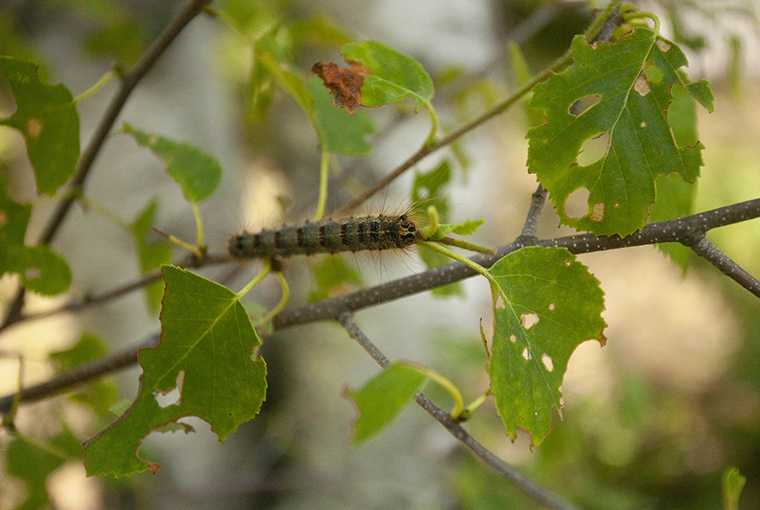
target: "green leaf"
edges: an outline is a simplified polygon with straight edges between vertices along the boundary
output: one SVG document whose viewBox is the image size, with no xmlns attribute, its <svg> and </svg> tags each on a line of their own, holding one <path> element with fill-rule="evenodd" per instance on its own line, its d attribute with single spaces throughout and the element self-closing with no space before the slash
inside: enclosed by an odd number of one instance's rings
<svg viewBox="0 0 760 510">
<path fill-rule="evenodd" d="M 668 122 L 668 105 L 672 102 L 671 89 L 677 84 L 685 86 L 690 95 L 711 111 L 713 96 L 706 81 L 688 84 L 683 82 L 677 71 L 688 63 L 684 54 L 675 44 L 657 36 L 651 29 L 639 28 L 614 44 L 604 43 L 589 46 L 581 35 L 573 40 L 575 63 L 563 73 L 555 75 L 547 82 L 536 86 L 530 106 L 543 108 L 546 124 L 529 130 L 530 144 L 528 162 L 530 172 L 535 173 L 548 191 L 563 223 L 599 235 L 628 235 L 644 226 L 650 205 L 655 201 L 655 180 L 658 176 L 676 172 L 692 183 L 700 173 L 702 145 L 680 147 Z M 570 194 L 582 189 L 590 192 L 587 206 L 580 217 L 570 217 L 564 207 Z M 585 143 L 600 136 L 605 145 L 597 162 L 578 161 L 579 154 Z M 575 112 L 571 105 L 580 100 L 598 102 L 584 111 Z"/>
<path fill-rule="evenodd" d="M 529 67 L 526 59 L 518 44 L 514 41 L 510 41 L 509 46 L 511 70 L 515 78 L 515 86 L 521 87 L 532 81 L 534 77 Z M 529 126 L 540 126 L 544 121 L 544 116 L 540 109 L 528 106 L 532 97 L 532 93 L 530 93 L 521 101 L 524 105 L 524 109 Z"/>
<path fill-rule="evenodd" d="M 314 99 L 301 78 L 291 71 L 285 63 L 278 62 L 271 53 L 257 52 L 256 57 L 257 60 L 275 80 L 285 92 L 293 98 L 311 119 L 313 114 L 313 107 Z"/>
<path fill-rule="evenodd" d="M 671 174 L 658 177 L 656 181 L 656 201 L 649 209 L 650 215 L 646 223 L 670 220 L 693 214 L 696 195 L 696 184 L 684 181 L 679 174 Z M 668 109 L 668 120 L 677 144 L 681 146 L 694 146 L 698 142 L 696 105 L 686 88 L 680 85 L 675 85 L 671 90 L 673 100 Z M 685 272 L 691 259 L 691 249 L 679 243 L 665 243 L 657 245 L 660 250 L 670 257 L 672 261 Z M 685 80 L 685 73 L 679 70 L 679 76 Z"/>
<path fill-rule="evenodd" d="M 317 15 L 297 21 L 288 27 L 288 32 L 293 42 L 293 45 L 299 47 L 313 48 L 316 46 L 340 46 L 351 41 L 350 35 L 342 28 L 336 25 L 335 20 L 331 19 L 323 14 L 317 14 Z"/>
<path fill-rule="evenodd" d="M 153 232 L 152 228 L 158 207 L 158 199 L 153 199 L 138 215 L 132 224 L 131 229 L 137 249 L 141 273 L 145 274 L 158 268 L 162 265 L 170 261 L 172 253 L 172 246 Z M 159 280 L 145 287 L 147 302 L 150 311 L 154 313 L 158 310 L 163 293 L 163 285 Z"/>
<path fill-rule="evenodd" d="M 49 507 L 50 503 L 45 482 L 49 475 L 64 464 L 65 458 L 40 447 L 24 439 L 15 439 L 7 445 L 6 456 L 6 470 L 9 475 L 24 481 L 26 492 L 26 499 L 18 506 L 16 510 L 35 510 Z"/>
<path fill-rule="evenodd" d="M 361 99 L 363 104 L 368 107 L 376 107 L 397 102 L 407 97 L 414 99 L 418 110 L 422 107 L 431 108 L 430 101 L 434 94 L 434 87 L 432 79 L 418 61 L 381 43 L 371 40 L 360 44 L 350 43 L 343 46 L 341 52 L 347 60 L 361 62 L 373 73 L 365 77 L 361 92 Z"/>
<path fill-rule="evenodd" d="M 0 124 L 12 127 L 20 131 L 25 138 L 28 155 L 35 173 L 38 192 L 52 194 L 74 175 L 80 151 L 79 136 L 79 119 L 72 93 L 62 84 L 52 86 L 39 81 L 36 64 L 21 62 L 6 56 L 0 56 L 0 72 L 8 78 L 15 97 L 17 110 L 10 118 L 0 120 Z"/>
<path fill-rule="evenodd" d="M 110 473 L 118 477 L 150 469 L 155 472 L 161 468 L 156 464 L 139 459 L 136 453 L 143 439 L 156 428 L 186 416 L 196 416 L 209 423 L 221 442 L 242 423 L 251 419 L 257 414 L 265 397 L 266 383 L 266 366 L 263 359 L 253 359 L 254 348 L 261 343 L 237 295 L 224 287 L 185 270 L 165 264 L 162 268 L 166 285 L 161 316 L 162 330 L 159 346 L 140 350 L 139 362 L 143 369 L 138 397 L 128 411 L 107 428 L 85 443 L 85 463 L 88 476 Z M 178 403 L 161 407 L 156 398 L 159 394 L 165 395 L 176 387 L 180 396 Z"/>
<path fill-rule="evenodd" d="M 326 257 L 314 264 L 315 281 L 314 285 L 314 289 L 309 296 L 309 302 L 316 302 L 326 299 L 332 295 L 338 290 L 341 294 L 346 293 L 351 289 L 361 286 L 362 280 L 360 273 L 345 263 L 342 258 L 335 256 Z"/>
<path fill-rule="evenodd" d="M 332 105 L 332 97 L 329 90 L 323 85 L 321 80 L 315 76 L 308 81 L 306 85 L 314 99 L 315 128 L 323 151 L 336 154 L 357 155 L 366 155 L 372 151 L 373 146 L 366 138 L 377 131 L 375 124 L 371 117 L 363 111 L 358 111 L 353 115 L 346 115 L 344 111 Z"/>
<path fill-rule="evenodd" d="M 46 295 L 56 295 L 68 289 L 71 279 L 70 269 L 64 260 L 47 246 L 28 247 L 23 244 L 27 226 L 31 213 L 31 206 L 19 204 L 9 197 L 4 183 L 0 180 L 0 275 L 10 272 L 20 274 L 23 285 L 30 290 Z"/>
<path fill-rule="evenodd" d="M 489 367 L 496 407 L 508 434 L 515 439 L 517 426 L 529 432 L 534 445 L 540 444 L 551 429 L 552 408 L 561 409 L 560 387 L 571 354 L 581 342 L 596 338 L 603 346 L 606 340 L 602 332 L 607 325 L 600 315 L 604 308 L 603 293 L 596 278 L 564 248 L 525 247 L 502 258 L 489 270 L 505 292 L 507 299 L 504 308 L 496 308 L 492 358 Z"/>
<path fill-rule="evenodd" d="M 66 350 L 51 353 L 49 357 L 55 366 L 58 372 L 66 372 L 76 367 L 89 363 L 106 355 L 107 349 L 101 340 L 93 335 L 85 333 L 75 345 Z M 104 379 L 97 379 L 87 384 L 84 388 L 73 393 L 69 398 L 89 406 L 101 417 L 107 417 L 111 407 L 117 399 L 117 390 L 113 383 Z"/>
<path fill-rule="evenodd" d="M 455 224 L 439 224 L 439 227 L 436 233 L 441 237 L 435 236 L 436 239 L 444 237 L 450 233 L 461 235 L 474 235 L 482 224 L 484 223 L 484 218 L 481 218 L 475 221 L 471 220 L 466 220 L 463 222 Z"/>
<path fill-rule="evenodd" d="M 741 475 L 739 471 L 736 467 L 730 467 L 723 472 L 722 479 L 722 489 L 724 506 L 724 510 L 738 510 L 738 505 L 740 496 L 746 481 L 746 477 Z"/>
<path fill-rule="evenodd" d="M 451 167 L 448 160 L 443 160 L 437 168 L 425 174 L 415 172 L 415 178 L 412 191 L 412 202 L 422 208 L 432 205 L 436 207 L 441 218 L 445 218 L 448 213 L 448 201 L 443 192 L 450 181 L 451 175 Z M 438 267 L 450 263 L 451 259 L 440 253 L 422 247 L 417 250 L 427 268 Z M 462 295 L 462 287 L 458 282 L 441 287 L 437 287 L 431 291 L 433 296 L 442 297 L 453 295 Z"/>
<path fill-rule="evenodd" d="M 50 296 L 62 293 L 69 288 L 71 281 L 71 272 L 65 260 L 47 246 L 26 247 L 18 253 L 17 264 L 12 271 L 18 273 L 21 277 L 23 286 L 40 294 Z"/>
<path fill-rule="evenodd" d="M 352 399 L 358 409 L 359 415 L 355 424 L 355 433 L 351 443 L 356 445 L 379 433 L 400 415 L 403 410 L 412 400 L 428 377 L 412 365 L 404 363 L 397 363 L 392 365 L 370 381 L 360 391 L 346 393 Z"/>
<path fill-rule="evenodd" d="M 124 131 L 131 133 L 140 145 L 149 149 L 165 163 L 167 172 L 181 187 L 188 200 L 196 204 L 205 200 L 215 191 L 221 180 L 222 172 L 221 166 L 215 158 L 193 146 L 175 141 L 137 129 L 125 122 L 123 126 Z"/>
</svg>

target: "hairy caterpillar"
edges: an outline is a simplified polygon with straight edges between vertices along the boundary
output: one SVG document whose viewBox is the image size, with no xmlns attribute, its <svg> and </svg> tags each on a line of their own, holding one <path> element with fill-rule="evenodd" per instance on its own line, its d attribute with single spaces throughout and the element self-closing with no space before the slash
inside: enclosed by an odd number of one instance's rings
<svg viewBox="0 0 760 510">
<path fill-rule="evenodd" d="M 402 249 L 414 244 L 419 234 L 419 229 L 407 214 L 391 216 L 381 214 L 376 216 L 324 220 L 283 227 L 276 230 L 263 230 L 257 233 L 243 233 L 232 238 L 229 243 L 228 251 L 235 258 L 269 258 L 322 253 L 352 252 L 370 250 Z"/>
</svg>

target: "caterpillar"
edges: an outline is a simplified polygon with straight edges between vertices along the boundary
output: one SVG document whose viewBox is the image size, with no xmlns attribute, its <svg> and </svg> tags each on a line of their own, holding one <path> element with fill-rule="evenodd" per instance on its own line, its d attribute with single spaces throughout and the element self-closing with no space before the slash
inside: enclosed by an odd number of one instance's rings
<svg viewBox="0 0 760 510">
<path fill-rule="evenodd" d="M 257 233 L 243 233 L 235 236 L 230 240 L 228 250 L 231 256 L 243 259 L 285 257 L 296 255 L 309 255 L 321 253 L 353 252 L 367 250 L 403 249 L 413 244 L 419 235 L 419 229 L 409 215 L 388 216 L 382 214 L 375 216 L 324 220 L 283 227 L 276 230 L 263 230 Z"/>
</svg>

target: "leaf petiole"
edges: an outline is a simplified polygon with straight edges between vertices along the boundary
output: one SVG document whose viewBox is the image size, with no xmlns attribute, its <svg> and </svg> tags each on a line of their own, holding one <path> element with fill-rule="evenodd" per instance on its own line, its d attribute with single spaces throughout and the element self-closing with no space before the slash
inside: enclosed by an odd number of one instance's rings
<svg viewBox="0 0 760 510">
<path fill-rule="evenodd" d="M 435 241 L 435 242 L 446 245 L 453 246 L 475 252 L 482 253 L 488 255 L 493 255 L 497 252 L 494 249 L 486 246 L 477 245 L 477 244 L 453 238 L 447 237 L 443 237 L 443 238 Z"/>
<path fill-rule="evenodd" d="M 289 299 L 289 286 L 286 279 L 281 271 L 274 271 L 275 275 L 281 284 L 283 292 L 281 300 L 273 309 L 254 324 L 254 326 L 261 326 L 272 320 L 283 310 Z"/>
<path fill-rule="evenodd" d="M 436 137 L 439 124 L 436 111 L 430 101 L 425 100 L 425 104 L 430 114 L 432 123 L 431 131 L 428 137 L 425 142 L 424 146 L 434 146 L 436 142 Z"/>
<path fill-rule="evenodd" d="M 197 203 L 191 201 L 191 204 L 196 224 L 197 234 L 197 243 L 198 249 L 201 253 L 205 252 L 206 246 L 205 248 L 204 242 L 203 229 L 202 218 Z M 203 258 L 202 256 L 198 258 Z"/>
<path fill-rule="evenodd" d="M 263 263 L 264 266 L 261 272 L 239 292 L 235 294 L 238 300 L 242 298 L 246 294 L 266 276 L 270 272 L 272 264 L 270 260 L 265 259 Z"/>
<path fill-rule="evenodd" d="M 73 98 L 72 102 L 75 104 L 83 100 L 96 93 L 112 79 L 118 76 L 118 73 L 112 69 L 101 77 L 94 85 L 87 90 L 81 94 Z"/>
<path fill-rule="evenodd" d="M 658 17 L 653 13 L 645 11 L 638 11 L 636 12 L 628 13 L 623 16 L 624 21 L 627 22 L 639 19 L 648 18 L 652 20 L 654 24 L 654 32 L 659 35 L 660 31 L 660 21 Z"/>
<path fill-rule="evenodd" d="M 491 389 L 489 389 L 468 405 L 464 408 L 459 418 L 469 419 L 477 408 L 484 403 L 491 394 Z"/>
<path fill-rule="evenodd" d="M 454 421 L 460 419 L 464 410 L 464 402 L 461 393 L 454 383 L 444 376 L 430 369 L 414 364 L 401 362 L 401 364 L 411 367 L 424 375 L 447 391 L 452 397 L 454 401 L 454 406 L 450 414 L 451 417 Z"/>
<path fill-rule="evenodd" d="M 320 179 L 319 196 L 317 208 L 317 211 L 314 218 L 315 221 L 319 221 L 323 218 L 326 206 L 328 186 L 329 169 L 330 157 L 330 153 L 323 150 L 321 155 L 320 172 Z"/>
<path fill-rule="evenodd" d="M 151 227 L 152 230 L 166 239 L 170 242 L 181 247 L 190 252 L 201 261 L 204 257 L 204 254 L 201 248 L 197 247 L 174 236 L 166 233 L 160 230 L 155 227 Z"/>
<path fill-rule="evenodd" d="M 485 277 L 489 282 L 491 289 L 493 302 L 496 302 L 499 296 L 507 303 L 506 295 L 499 284 L 486 268 L 467 258 L 435 242 L 417 240 L 416 244 L 440 253 L 461 263 L 466 265 Z"/>
</svg>

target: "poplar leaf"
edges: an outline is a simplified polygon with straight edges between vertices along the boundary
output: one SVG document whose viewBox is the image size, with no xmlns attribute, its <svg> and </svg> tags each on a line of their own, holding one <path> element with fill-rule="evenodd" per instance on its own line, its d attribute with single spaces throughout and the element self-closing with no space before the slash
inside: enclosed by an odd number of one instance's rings
<svg viewBox="0 0 760 510">
<path fill-rule="evenodd" d="M 306 83 L 307 88 L 314 97 L 314 106 L 315 128 L 323 151 L 336 154 L 354 155 L 358 156 L 369 154 L 374 147 L 366 138 L 377 131 L 374 121 L 366 112 L 360 111 L 351 116 L 333 106 L 329 91 L 324 86 L 316 75 Z"/>
<path fill-rule="evenodd" d="M 533 445 L 539 445 L 551 430 L 552 408 L 562 409 L 560 388 L 572 351 L 585 340 L 596 339 L 603 345 L 606 341 L 602 331 L 607 325 L 600 315 L 604 308 L 603 293 L 596 278 L 565 248 L 526 247 L 503 257 L 489 270 L 507 296 L 505 307 L 495 307 L 495 326 L 492 355 L 489 368 L 496 407 L 508 434 L 515 439 L 517 426 L 531 433 Z"/>
<path fill-rule="evenodd" d="M 199 203 L 207 199 L 215 191 L 221 180 L 222 170 L 216 158 L 191 145 L 175 141 L 137 129 L 125 122 L 123 126 L 124 131 L 132 134 L 140 145 L 149 149 L 166 164 L 166 170 L 173 179 L 179 184 L 188 200 L 193 203 Z"/>
<path fill-rule="evenodd" d="M 686 83 L 677 72 L 688 63 L 684 54 L 675 44 L 660 37 L 650 29 L 638 28 L 613 43 L 587 44 L 583 36 L 576 36 L 573 42 L 574 64 L 562 73 L 535 87 L 530 106 L 543 109 L 547 123 L 529 130 L 529 172 L 535 173 L 549 193 L 563 224 L 600 235 L 628 235 L 644 226 L 650 205 L 655 202 L 655 178 L 676 172 L 684 179 L 692 183 L 698 176 L 702 160 L 700 143 L 683 147 L 676 142 L 669 120 L 669 106 L 673 99 L 673 86 L 683 86 L 690 95 L 711 112 L 713 97 L 707 82 Z M 583 199 L 581 213 L 565 210 L 569 196 L 575 193 Z M 588 147 L 597 141 L 599 154 L 586 159 L 581 151 L 593 152 Z"/>
<path fill-rule="evenodd" d="M 395 50 L 379 42 L 370 40 L 360 44 L 350 43 L 343 46 L 340 51 L 349 61 L 361 61 L 372 73 L 366 77 L 361 91 L 363 103 L 369 107 L 376 107 L 397 102 L 407 97 L 414 99 L 418 110 L 422 107 L 430 107 L 429 102 L 434 96 L 434 87 L 432 79 L 422 66 L 416 59 Z"/>
<path fill-rule="evenodd" d="M 52 194 L 74 175 L 80 151 L 79 132 L 79 119 L 72 94 L 63 84 L 51 85 L 40 82 L 35 64 L 18 61 L 8 56 L 0 56 L 0 72 L 8 78 L 15 98 L 17 109 L 9 118 L 0 120 L 0 124 L 12 127 L 20 131 L 25 138 L 28 155 L 35 173 L 38 192 Z"/>
<path fill-rule="evenodd" d="M 414 99 L 418 112 L 420 107 L 432 108 L 430 101 L 434 94 L 433 81 L 418 61 L 383 44 L 375 41 L 367 41 L 360 44 L 352 43 L 346 44 L 340 49 L 351 68 L 344 69 L 331 62 L 319 62 L 313 66 L 312 71 L 319 76 L 335 96 L 335 105 L 346 109 L 352 114 L 355 107 L 362 106 L 372 108 L 394 103 L 408 97 Z"/>
<path fill-rule="evenodd" d="M 347 392 L 347 396 L 353 401 L 359 412 L 355 426 L 355 432 L 351 443 L 356 445 L 378 434 L 401 414 L 404 409 L 409 405 L 428 377 L 412 365 L 404 363 L 396 363 L 386 369 L 364 386 L 361 390 L 354 392 Z"/>
<path fill-rule="evenodd" d="M 152 230 L 155 215 L 158 208 L 158 201 L 154 198 L 138 215 L 131 225 L 131 230 L 135 243 L 139 260 L 141 273 L 145 274 L 158 268 L 171 260 L 172 249 L 169 243 L 159 238 Z M 147 304 L 150 312 L 154 313 L 158 310 L 163 292 L 163 286 L 160 280 L 145 286 Z"/>
<path fill-rule="evenodd" d="M 162 331 L 159 345 L 139 351 L 139 363 L 143 369 L 138 396 L 126 413 L 93 438 L 85 442 L 85 467 L 88 475 L 110 474 L 119 477 L 150 469 L 155 473 L 161 469 L 160 465 L 139 459 L 137 452 L 142 441 L 152 431 L 186 416 L 196 416 L 209 423 L 221 442 L 241 424 L 253 418 L 258 412 L 265 398 L 266 382 L 266 367 L 264 359 L 253 359 L 254 348 L 261 342 L 236 294 L 218 284 L 174 266 L 164 265 L 162 269 L 166 286 L 161 317 Z M 176 388 L 179 392 L 179 401 L 162 407 L 157 400 L 157 395 L 165 395 Z"/>
</svg>

